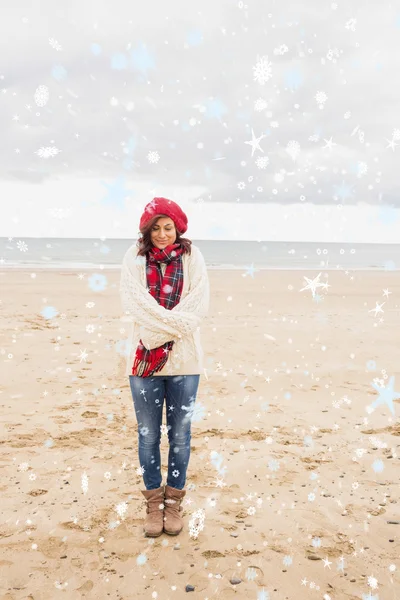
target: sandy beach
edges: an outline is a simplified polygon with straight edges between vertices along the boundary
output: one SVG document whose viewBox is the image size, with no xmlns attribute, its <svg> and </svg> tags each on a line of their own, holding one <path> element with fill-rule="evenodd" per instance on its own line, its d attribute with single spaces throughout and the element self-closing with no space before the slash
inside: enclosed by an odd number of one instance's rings
<svg viewBox="0 0 400 600">
<path fill-rule="evenodd" d="M 124 323 L 120 322 L 119 271 L 101 271 L 107 280 L 97 292 L 88 282 L 93 272 L 31 270 L 4 270 L 0 273 L 1 459 L 0 593 L 3 600 L 64 598 L 178 600 L 188 595 L 202 600 L 240 598 L 259 600 L 394 600 L 400 597 L 400 399 L 388 400 L 390 384 L 400 396 L 400 280 L 398 272 L 330 271 L 319 278 L 330 285 L 314 298 L 303 276 L 314 279 L 317 271 L 263 271 L 244 277 L 242 271 L 210 270 L 211 307 L 201 329 L 206 369 L 201 379 L 192 431 L 192 448 L 184 507 L 185 530 L 177 537 L 143 538 L 142 526 L 145 505 L 138 467 L 136 419 L 124 366 Z M 168 440 L 162 436 L 163 473 L 166 469 Z"/>
</svg>

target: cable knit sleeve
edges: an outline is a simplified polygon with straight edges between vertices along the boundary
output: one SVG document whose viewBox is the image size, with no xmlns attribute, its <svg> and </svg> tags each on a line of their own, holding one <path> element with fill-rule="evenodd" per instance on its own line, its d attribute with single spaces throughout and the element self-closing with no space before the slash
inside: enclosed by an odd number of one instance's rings
<svg viewBox="0 0 400 600">
<path fill-rule="evenodd" d="M 151 296 L 140 280 L 140 270 L 143 266 L 142 257 L 134 257 L 135 247 L 131 247 L 126 254 L 123 261 L 121 273 L 120 288 L 121 300 L 125 315 L 124 320 L 136 321 L 139 325 L 143 343 L 147 349 L 158 347 L 171 340 L 177 340 L 194 332 L 207 312 L 209 301 L 209 285 L 207 272 L 204 260 L 199 250 L 196 248 L 190 258 L 189 269 L 191 282 L 188 295 L 172 310 L 168 310 L 158 304 L 157 300 Z"/>
<path fill-rule="evenodd" d="M 207 315 L 209 309 L 210 297 L 210 290 L 208 274 L 206 264 L 203 255 L 195 245 L 192 249 L 192 254 L 190 258 L 190 265 L 189 269 L 190 275 L 190 284 L 189 293 L 172 309 L 171 313 L 180 313 L 189 312 L 197 316 L 200 321 Z"/>
<path fill-rule="evenodd" d="M 124 312 L 124 316 L 122 320 L 128 321 L 132 321 L 150 328 L 156 325 L 160 330 L 171 335 L 176 335 L 176 330 L 163 321 L 163 312 L 165 309 L 159 305 L 157 301 L 149 294 L 147 290 L 142 284 L 140 280 L 141 257 L 134 257 L 134 248 L 130 247 L 123 260 L 121 272 L 120 285 L 120 293 L 121 301 Z"/>
</svg>

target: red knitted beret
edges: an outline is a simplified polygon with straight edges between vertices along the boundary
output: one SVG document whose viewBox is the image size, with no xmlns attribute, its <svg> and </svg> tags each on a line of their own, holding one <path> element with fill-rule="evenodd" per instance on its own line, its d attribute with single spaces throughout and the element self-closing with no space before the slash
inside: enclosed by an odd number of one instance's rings
<svg viewBox="0 0 400 600">
<path fill-rule="evenodd" d="M 168 215 L 174 222 L 176 227 L 181 233 L 185 233 L 187 230 L 188 220 L 186 215 L 177 203 L 162 197 L 156 197 L 146 205 L 140 220 L 140 224 L 139 228 L 140 232 L 152 218 L 157 215 Z"/>
</svg>

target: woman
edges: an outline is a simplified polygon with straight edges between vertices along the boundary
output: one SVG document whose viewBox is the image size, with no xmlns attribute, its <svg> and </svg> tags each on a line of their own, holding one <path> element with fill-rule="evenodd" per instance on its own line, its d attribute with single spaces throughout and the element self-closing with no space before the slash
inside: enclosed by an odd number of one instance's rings
<svg viewBox="0 0 400 600">
<path fill-rule="evenodd" d="M 163 198 L 155 198 L 144 208 L 139 227 L 142 236 L 127 252 L 123 260 L 120 290 L 125 319 L 131 322 L 130 340 L 126 373 L 129 378 L 138 427 L 139 460 L 146 490 L 140 490 L 148 502 L 144 530 L 146 536 L 157 538 L 163 531 L 171 535 L 178 535 L 183 527 L 180 504 L 185 494 L 186 473 L 190 456 L 191 420 L 203 365 L 203 356 L 199 326 L 209 309 L 209 281 L 204 259 L 198 247 L 189 240 L 180 236 L 187 231 L 188 218 L 176 202 Z M 167 486 L 162 486 L 160 447 L 161 432 L 166 428 L 162 423 L 164 398 L 166 402 L 168 439 L 169 443 Z"/>
</svg>

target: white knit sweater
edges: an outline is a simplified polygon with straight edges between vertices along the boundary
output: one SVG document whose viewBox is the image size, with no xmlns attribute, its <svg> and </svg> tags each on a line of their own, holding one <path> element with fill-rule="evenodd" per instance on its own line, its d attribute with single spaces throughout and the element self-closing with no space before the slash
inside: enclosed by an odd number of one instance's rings
<svg viewBox="0 0 400 600">
<path fill-rule="evenodd" d="M 146 273 L 146 257 L 137 256 L 138 241 L 125 254 L 122 265 L 120 285 L 120 293 L 124 316 L 120 319 L 130 324 L 125 374 L 130 376 L 136 350 L 140 338 L 147 349 L 158 348 L 170 340 L 175 342 L 166 364 L 155 376 L 170 375 L 199 374 L 203 373 L 203 353 L 200 332 L 200 323 L 208 312 L 210 298 L 209 281 L 206 265 L 200 249 L 192 243 L 191 254 L 184 253 L 182 257 L 183 271 L 183 287 L 180 302 L 171 311 L 162 307 L 148 291 Z"/>
</svg>

